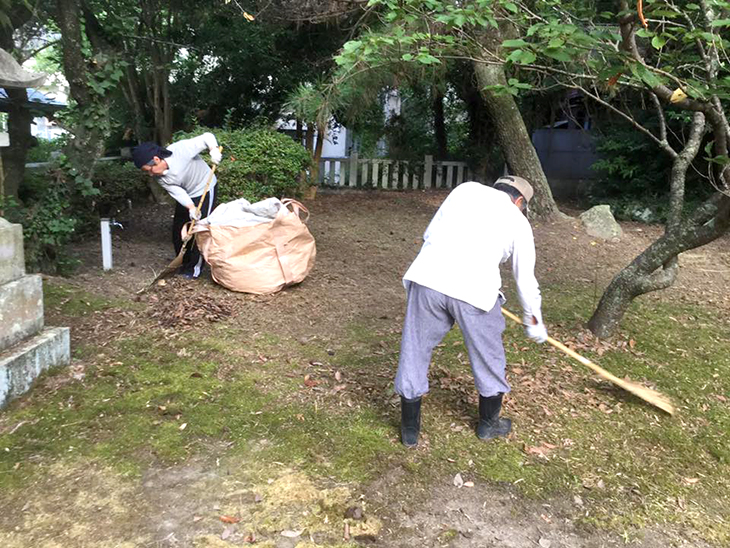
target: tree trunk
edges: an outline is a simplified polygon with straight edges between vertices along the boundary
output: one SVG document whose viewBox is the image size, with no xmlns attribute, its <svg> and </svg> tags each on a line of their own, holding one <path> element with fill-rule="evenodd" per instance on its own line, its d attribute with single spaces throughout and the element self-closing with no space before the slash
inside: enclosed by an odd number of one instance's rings
<svg viewBox="0 0 730 548">
<path fill-rule="evenodd" d="M 129 64 L 125 69 L 125 76 L 122 87 L 124 95 L 133 112 L 133 128 L 135 139 L 139 143 L 148 139 L 144 128 L 145 118 L 145 113 L 140 96 L 138 76 L 134 68 Z"/>
<path fill-rule="evenodd" d="M 597 337 L 605 338 L 614 334 L 633 299 L 638 296 L 653 291 L 667 288 L 672 284 L 676 276 L 677 266 L 676 257 L 681 253 L 704 245 L 722 236 L 730 227 L 730 197 L 717 193 L 701 207 L 702 211 L 714 210 L 714 215 L 703 223 L 702 219 L 683 221 L 679 229 L 663 235 L 638 256 L 613 279 L 604 293 L 597 308 L 588 323 L 588 327 Z M 665 265 L 670 265 L 660 270 Z"/>
<path fill-rule="evenodd" d="M 84 120 L 72 127 L 73 137 L 67 149 L 67 153 L 72 164 L 84 177 L 90 177 L 93 172 L 95 160 L 103 154 L 105 144 L 102 131 L 98 129 L 108 118 L 108 101 L 94 94 L 88 84 L 90 76 L 87 66 L 87 61 L 83 52 L 83 44 L 79 0 L 57 0 L 57 8 L 56 21 L 61 32 L 64 74 L 68 80 L 70 92 L 84 118 L 92 118 L 92 124 L 88 128 Z"/>
<path fill-rule="evenodd" d="M 542 219 L 557 219 L 563 217 L 555 202 L 546 177 L 518 107 L 513 97 L 507 93 L 498 94 L 487 87 L 506 84 L 504 69 L 501 65 L 491 65 L 474 61 L 474 70 L 492 120 L 494 124 L 499 142 L 506 160 L 516 175 L 523 177 L 530 182 L 534 190 L 534 197 L 529 207 Z"/>
<path fill-rule="evenodd" d="M 18 199 L 18 192 L 24 177 L 27 152 L 32 143 L 31 126 L 33 115 L 27 107 L 27 88 L 7 88 L 6 92 L 11 102 L 8 118 L 9 147 L 3 151 L 4 185 L 4 194 Z"/>
<path fill-rule="evenodd" d="M 316 144 L 313 155 L 312 178 L 311 184 L 317 185 L 319 180 L 319 174 L 320 162 L 322 155 L 324 141 L 326 137 L 327 125 L 325 124 L 317 124 L 317 137 Z"/>
<path fill-rule="evenodd" d="M 500 148 L 495 144 L 494 130 L 486 106 L 485 101 L 475 84 L 473 67 L 469 65 L 467 75 L 461 77 L 461 85 L 456 88 L 461 99 L 465 102 L 468 116 L 469 127 L 468 142 L 469 149 L 474 151 L 469 155 L 477 160 L 470 166 L 474 175 L 474 179 L 478 181 L 493 181 L 500 175 L 500 170 L 493 160 L 495 154 L 489 152 Z"/>
<path fill-rule="evenodd" d="M 433 104 L 434 130 L 437 149 L 437 159 L 442 160 L 447 159 L 448 153 L 448 149 L 447 134 L 445 125 L 444 104 L 444 95 L 440 91 L 434 90 L 433 93 Z"/>
<path fill-rule="evenodd" d="M 674 158 L 670 178 L 670 208 L 665 233 L 638 256 L 613 279 L 604 293 L 588 324 L 589 329 L 598 337 L 604 338 L 614 334 L 634 298 L 646 293 L 668 288 L 675 282 L 679 270 L 678 257 L 679 253 L 704 245 L 722 235 L 727 229 L 730 222 L 730 198 L 718 193 L 695 212 L 692 218 L 682 220 L 686 174 L 700 147 L 705 130 L 705 117 L 700 111 L 693 115 L 690 134 L 684 149 Z"/>
<path fill-rule="evenodd" d="M 307 151 L 309 151 L 312 156 L 314 156 L 314 145 L 315 127 L 313 123 L 307 123 L 306 126 L 305 144 L 304 145 Z"/>
</svg>

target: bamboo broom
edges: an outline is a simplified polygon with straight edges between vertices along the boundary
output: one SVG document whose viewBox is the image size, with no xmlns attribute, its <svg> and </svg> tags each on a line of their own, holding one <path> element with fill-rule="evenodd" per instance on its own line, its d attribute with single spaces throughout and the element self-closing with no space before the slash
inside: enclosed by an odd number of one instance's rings
<svg viewBox="0 0 730 548">
<path fill-rule="evenodd" d="M 619 378 L 579 354 L 553 338 L 548 337 L 547 342 L 578 361 L 592 370 L 603 378 L 646 401 L 671 415 L 675 414 L 675 407 L 669 398 L 657 391 L 645 387 L 636 383 Z M 523 326 L 523 323 L 518 317 L 502 307 L 503 314 L 517 323 Z"/>
</svg>

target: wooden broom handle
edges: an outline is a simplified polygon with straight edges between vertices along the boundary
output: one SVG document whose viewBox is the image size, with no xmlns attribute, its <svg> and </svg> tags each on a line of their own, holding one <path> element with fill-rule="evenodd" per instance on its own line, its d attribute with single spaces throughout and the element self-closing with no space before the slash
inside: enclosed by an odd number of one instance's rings
<svg viewBox="0 0 730 548">
<path fill-rule="evenodd" d="M 617 377 L 566 346 L 562 343 L 548 336 L 547 341 L 549 343 L 560 350 L 609 380 L 620 383 L 624 381 Z M 504 308 L 502 308 L 502 313 L 507 317 L 519 324 L 524 325 L 522 321 L 515 315 Z"/>
</svg>

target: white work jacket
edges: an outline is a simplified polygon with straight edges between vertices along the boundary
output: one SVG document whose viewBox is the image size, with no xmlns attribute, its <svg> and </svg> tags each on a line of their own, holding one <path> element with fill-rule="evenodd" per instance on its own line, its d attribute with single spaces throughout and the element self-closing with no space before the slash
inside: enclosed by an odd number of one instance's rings
<svg viewBox="0 0 730 548">
<path fill-rule="evenodd" d="M 476 182 L 465 182 L 452 191 L 440 207 L 425 232 L 423 246 L 403 278 L 404 285 L 414 282 L 489 312 L 495 304 L 502 284 L 499 266 L 511 257 L 513 274 L 525 320 L 532 324 L 531 316 L 542 322 L 540 289 L 534 274 L 535 260 L 535 249 L 532 229 L 527 219 L 506 193 Z"/>
</svg>

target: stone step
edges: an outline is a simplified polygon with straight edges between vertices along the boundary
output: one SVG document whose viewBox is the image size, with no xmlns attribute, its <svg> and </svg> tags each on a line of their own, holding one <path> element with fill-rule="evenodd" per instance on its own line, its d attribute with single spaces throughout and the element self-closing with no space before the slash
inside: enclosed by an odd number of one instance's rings
<svg viewBox="0 0 730 548">
<path fill-rule="evenodd" d="M 70 361 L 70 330 L 66 327 L 47 328 L 37 335 L 0 354 L 0 410 L 11 400 L 28 391 L 37 377 L 45 370 L 55 367 L 68 365 Z"/>
<path fill-rule="evenodd" d="M 21 225 L 17 224 L 12 224 L 0 217 L 0 285 L 19 279 L 25 275 L 23 238 Z"/>
<path fill-rule="evenodd" d="M 44 321 L 42 282 L 40 275 L 29 275 L 0 286 L 0 351 L 4 350 L 26 338 L 33 336 L 43 328 Z"/>
</svg>

